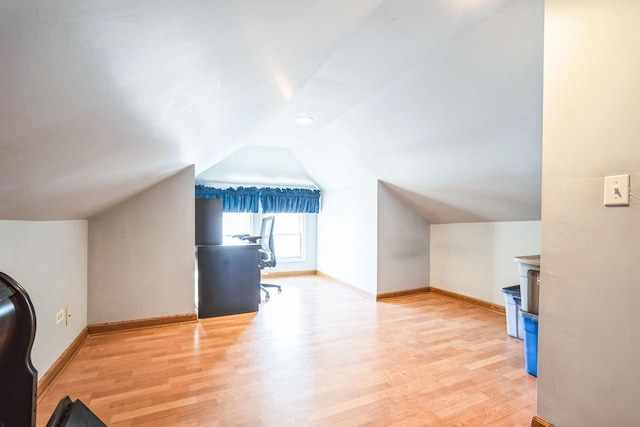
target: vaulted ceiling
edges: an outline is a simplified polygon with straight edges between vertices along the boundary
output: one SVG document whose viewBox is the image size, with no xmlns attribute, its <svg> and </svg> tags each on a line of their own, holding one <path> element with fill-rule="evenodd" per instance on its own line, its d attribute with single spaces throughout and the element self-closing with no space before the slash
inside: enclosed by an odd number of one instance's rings
<svg viewBox="0 0 640 427">
<path fill-rule="evenodd" d="M 540 215 L 543 2 L 539 0 L 451 0 L 255 1 L 185 0 L 93 1 L 5 0 L 0 7 L 0 219 L 83 219 L 152 185 L 189 164 L 195 164 L 199 180 L 247 184 L 290 182 L 303 186 L 311 180 L 325 190 L 380 179 L 431 222 L 497 221 L 538 219 Z M 294 119 L 301 114 L 314 117 L 314 123 L 301 127 Z"/>
</svg>

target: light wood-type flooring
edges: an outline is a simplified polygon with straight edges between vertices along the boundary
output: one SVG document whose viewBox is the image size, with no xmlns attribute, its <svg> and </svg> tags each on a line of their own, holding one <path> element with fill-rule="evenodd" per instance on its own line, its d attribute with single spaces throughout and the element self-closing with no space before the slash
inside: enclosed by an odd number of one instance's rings
<svg viewBox="0 0 640 427">
<path fill-rule="evenodd" d="M 44 426 L 60 397 L 79 398 L 110 426 L 511 426 L 529 426 L 536 406 L 536 379 L 524 371 L 523 342 L 506 335 L 505 316 L 437 294 L 426 293 L 374 302 L 339 284 L 314 276 L 272 280 L 283 286 L 283 294 L 272 293 L 271 301 L 263 302 L 258 313 L 213 318 L 194 323 L 90 337 L 49 389 L 38 405 L 38 426 Z"/>
</svg>

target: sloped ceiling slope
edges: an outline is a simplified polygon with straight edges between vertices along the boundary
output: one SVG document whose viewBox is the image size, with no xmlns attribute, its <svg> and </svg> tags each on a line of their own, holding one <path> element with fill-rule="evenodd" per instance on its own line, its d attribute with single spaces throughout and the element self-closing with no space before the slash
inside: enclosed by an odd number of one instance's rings
<svg viewBox="0 0 640 427">
<path fill-rule="evenodd" d="M 322 65 L 346 37 L 379 6 L 381 0 L 325 0 L 321 2 L 306 0 L 249 1 L 189 0 L 88 1 L 80 0 L 7 0 L 0 3 L 0 182 L 0 219 L 64 219 L 85 218 L 157 182 L 190 163 L 200 172 L 241 147 L 241 136 L 266 124 Z"/>
<path fill-rule="evenodd" d="M 262 146 L 293 151 L 305 169 L 292 171 L 328 189 L 380 178 L 432 222 L 539 219 L 542 73 L 542 2 L 526 0 L 438 0 L 270 1 L 152 0 L 103 2 L 31 0 L 10 0 L 0 3 L 0 90 L 0 219 L 74 219 L 87 217 L 155 183 L 193 162 L 200 179 L 213 164 L 217 179 L 224 180 L 241 161 L 233 153 L 246 155 Z M 293 121 L 300 114 L 312 115 L 316 121 L 304 128 Z M 275 180 L 273 169 L 260 172 L 257 161 L 255 176 Z"/>
<path fill-rule="evenodd" d="M 247 145 L 200 174 L 196 180 L 196 184 L 201 184 L 219 188 L 225 188 L 243 186 L 266 186 L 278 188 L 298 188 L 317 189 L 318 187 L 314 181 L 310 179 L 304 168 L 294 154 L 291 149 L 280 147 L 274 147 Z"/>
<path fill-rule="evenodd" d="M 498 12 L 452 35 L 450 40 L 429 50 L 414 64 L 379 90 L 353 107 L 313 136 L 313 140 L 295 149 L 311 176 L 327 189 L 348 181 L 366 180 L 371 176 L 380 179 L 431 223 L 531 220 L 540 219 L 542 115 L 542 67 L 543 9 L 542 2 L 521 1 L 512 3 Z M 354 164 L 368 172 L 354 174 L 350 166 Z M 337 157 L 336 166 L 327 168 Z"/>
</svg>

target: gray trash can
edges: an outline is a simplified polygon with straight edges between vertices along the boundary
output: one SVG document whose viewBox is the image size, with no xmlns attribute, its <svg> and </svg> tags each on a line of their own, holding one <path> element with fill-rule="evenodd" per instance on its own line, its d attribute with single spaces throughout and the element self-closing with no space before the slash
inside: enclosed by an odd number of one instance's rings
<svg viewBox="0 0 640 427">
<path fill-rule="evenodd" d="M 524 339 L 525 334 L 523 321 L 520 314 L 521 304 L 521 299 L 520 286 L 518 285 L 503 288 L 502 291 L 505 297 L 505 307 L 507 330 L 508 335 L 520 339 Z"/>
</svg>

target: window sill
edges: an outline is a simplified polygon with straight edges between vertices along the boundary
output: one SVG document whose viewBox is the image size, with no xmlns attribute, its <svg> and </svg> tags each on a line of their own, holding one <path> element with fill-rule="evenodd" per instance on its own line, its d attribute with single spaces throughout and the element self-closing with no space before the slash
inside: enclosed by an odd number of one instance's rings
<svg viewBox="0 0 640 427">
<path fill-rule="evenodd" d="M 302 257 L 298 258 L 277 258 L 277 262 L 278 264 L 283 263 L 281 264 L 290 263 L 298 263 L 305 262 L 306 260 L 306 258 Z"/>
</svg>

